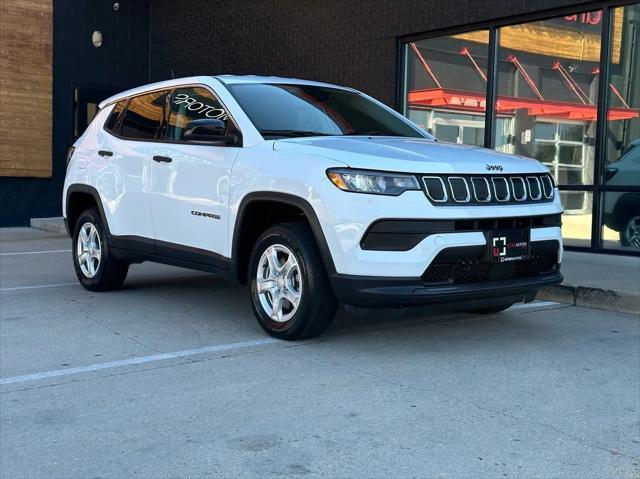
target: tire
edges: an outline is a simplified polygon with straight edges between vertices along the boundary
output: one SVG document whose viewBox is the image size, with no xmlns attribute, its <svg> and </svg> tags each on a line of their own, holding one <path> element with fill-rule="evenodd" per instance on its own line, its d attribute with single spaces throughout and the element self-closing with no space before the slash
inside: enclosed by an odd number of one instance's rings
<svg viewBox="0 0 640 479">
<path fill-rule="evenodd" d="M 270 228 L 259 237 L 255 244 L 251 254 L 249 270 L 250 292 L 254 313 L 261 327 L 271 336 L 286 340 L 296 340 L 312 338 L 323 332 L 334 319 L 338 303 L 330 284 L 314 237 L 308 225 L 300 223 L 283 223 Z M 258 293 L 258 281 L 263 289 Z M 272 254 L 275 250 L 275 260 Z"/>
<path fill-rule="evenodd" d="M 107 291 L 120 288 L 127 276 L 129 265 L 113 257 L 110 252 L 103 220 L 96 208 L 89 208 L 80 215 L 75 225 L 72 238 L 72 253 L 74 268 L 78 279 L 82 286 L 91 291 Z M 89 259 L 81 260 L 81 255 L 83 251 L 87 254 Z"/>
<path fill-rule="evenodd" d="M 491 307 L 481 308 L 467 311 L 468 313 L 485 315 L 483 314 L 495 314 L 504 311 L 512 306 L 515 303 L 509 303 L 507 304 L 499 305 Z"/>
<path fill-rule="evenodd" d="M 633 247 L 640 247 L 640 216 L 634 216 L 625 221 L 619 233 L 620 242 L 622 246 Z"/>
</svg>

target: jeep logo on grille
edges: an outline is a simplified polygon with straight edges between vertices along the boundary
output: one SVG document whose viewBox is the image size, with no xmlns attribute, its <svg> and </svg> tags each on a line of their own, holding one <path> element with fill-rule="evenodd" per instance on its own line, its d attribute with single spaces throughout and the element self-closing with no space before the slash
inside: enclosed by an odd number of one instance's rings
<svg viewBox="0 0 640 479">
<path fill-rule="evenodd" d="M 486 168 L 488 171 L 498 171 L 502 172 L 503 170 L 503 166 L 499 165 L 493 165 L 488 164 L 487 163 Z"/>
</svg>

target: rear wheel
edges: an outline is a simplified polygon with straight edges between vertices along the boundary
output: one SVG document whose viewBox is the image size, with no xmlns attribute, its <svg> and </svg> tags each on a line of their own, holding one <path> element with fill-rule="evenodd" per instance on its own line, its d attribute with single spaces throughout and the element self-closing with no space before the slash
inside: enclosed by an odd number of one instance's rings
<svg viewBox="0 0 640 479">
<path fill-rule="evenodd" d="M 93 291 L 106 291 L 119 288 L 125 280 L 129 265 L 113 257 L 110 252 L 102 219 L 96 208 L 89 208 L 80 215 L 76 223 L 73 234 L 73 261 L 76 274 L 79 281 L 86 289 Z"/>
<path fill-rule="evenodd" d="M 296 223 L 283 223 L 270 228 L 257 241 L 252 252 L 249 272 L 251 297 L 255 315 L 259 323 L 266 332 L 275 337 L 288 340 L 306 339 L 316 336 L 324 331 L 334 319 L 337 306 L 337 300 L 334 295 L 312 233 L 307 225 Z"/>
</svg>

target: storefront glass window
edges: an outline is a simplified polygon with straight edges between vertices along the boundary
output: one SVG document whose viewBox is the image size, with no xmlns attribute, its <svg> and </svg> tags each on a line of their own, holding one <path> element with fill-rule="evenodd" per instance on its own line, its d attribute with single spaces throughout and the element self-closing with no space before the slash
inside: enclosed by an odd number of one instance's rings
<svg viewBox="0 0 640 479">
<path fill-rule="evenodd" d="M 504 116 L 509 124 L 509 134 L 496 137 L 496 150 L 537 158 L 548 167 L 560 185 L 593 185 L 594 142 L 597 113 L 598 76 L 593 73 L 599 64 L 602 11 L 596 11 L 499 28 L 498 71 L 496 113 Z"/>
<path fill-rule="evenodd" d="M 565 207 L 565 213 L 562 219 L 562 233 L 564 244 L 568 246 L 575 246 L 588 248 L 591 246 L 592 218 L 592 213 L 591 209 L 593 194 L 589 192 L 575 191 L 560 191 L 562 203 Z"/>
<path fill-rule="evenodd" d="M 611 53 L 609 65 L 609 96 L 607 120 L 607 145 L 605 158 L 604 179 L 606 186 L 613 188 L 619 188 L 640 187 L 640 46 L 638 42 L 640 35 L 640 3 L 612 9 L 612 30 Z M 610 191 L 603 194 L 603 247 L 640 248 L 640 191 Z"/>
<path fill-rule="evenodd" d="M 484 146 L 484 114 L 486 106 L 486 73 L 488 49 L 488 31 L 477 31 L 462 34 L 412 42 L 406 45 L 406 113 L 408 117 L 442 141 Z"/>
</svg>

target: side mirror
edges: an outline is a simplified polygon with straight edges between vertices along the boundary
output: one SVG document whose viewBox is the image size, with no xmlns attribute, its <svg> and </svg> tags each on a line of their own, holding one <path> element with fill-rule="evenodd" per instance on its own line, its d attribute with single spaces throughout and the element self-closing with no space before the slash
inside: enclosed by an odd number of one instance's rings
<svg viewBox="0 0 640 479">
<path fill-rule="evenodd" d="M 188 141 L 218 142 L 229 143 L 235 142 L 235 137 L 231 136 L 225 136 L 226 125 L 225 122 L 219 119 L 198 119 L 189 122 L 183 134 L 183 138 Z"/>
<path fill-rule="evenodd" d="M 188 123 L 187 127 L 182 136 L 187 141 L 205 141 L 211 143 L 221 143 L 233 146 L 241 145 L 241 140 L 239 135 L 232 135 L 226 136 L 224 133 L 227 127 L 224 121 L 213 118 L 204 118 L 200 120 L 193 120 Z"/>
<path fill-rule="evenodd" d="M 223 121 L 213 118 L 204 118 L 197 120 L 193 120 L 187 123 L 187 127 L 182 135 L 183 139 L 187 141 L 202 141 L 202 142 L 222 144 L 234 146 L 241 145 L 242 140 L 239 135 L 224 135 L 228 125 Z"/>
</svg>

